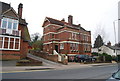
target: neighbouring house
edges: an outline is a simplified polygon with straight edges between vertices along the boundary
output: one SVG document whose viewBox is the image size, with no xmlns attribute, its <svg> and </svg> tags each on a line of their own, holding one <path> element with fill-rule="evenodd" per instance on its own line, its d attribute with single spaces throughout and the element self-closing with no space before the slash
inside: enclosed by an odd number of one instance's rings
<svg viewBox="0 0 120 81">
<path fill-rule="evenodd" d="M 108 45 L 102 45 L 101 47 L 97 48 L 92 48 L 92 52 L 100 53 L 100 54 L 104 53 L 108 53 L 106 54 L 113 56 L 120 55 L 120 47 L 115 46 L 111 46 L 111 45 L 110 41 L 109 43 L 106 44 Z"/>
<path fill-rule="evenodd" d="M 91 31 L 88 31 L 83 28 L 80 24 L 77 25 L 73 24 L 73 16 L 69 15 L 68 18 L 68 22 L 65 22 L 65 19 L 59 20 L 48 17 L 45 18 L 44 22 L 42 28 L 43 26 L 43 50 L 44 52 L 48 52 L 48 54 L 52 54 L 57 52 L 58 54 L 67 55 L 68 57 L 68 59 L 73 57 L 78 54 L 92 55 L 91 54 Z"/>
<path fill-rule="evenodd" d="M 27 27 L 27 23 L 26 23 L 25 19 L 22 19 L 22 14 L 23 4 L 20 3 L 18 7 L 18 13 L 16 13 L 16 11 L 10 6 L 12 5 L 2 2 L 0 2 L 0 59 L 3 60 L 10 60 L 21 59 L 26 57 L 28 52 L 28 42 L 30 41 L 30 37 L 29 32 Z"/>
</svg>

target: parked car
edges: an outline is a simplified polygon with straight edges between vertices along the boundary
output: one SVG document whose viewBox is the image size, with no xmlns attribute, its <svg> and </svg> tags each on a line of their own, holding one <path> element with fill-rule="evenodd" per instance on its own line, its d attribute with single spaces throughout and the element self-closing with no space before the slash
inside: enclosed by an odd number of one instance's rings
<svg viewBox="0 0 120 81">
<path fill-rule="evenodd" d="M 86 55 L 80 54 L 82 55 L 75 55 L 74 57 L 74 61 L 77 62 L 85 62 L 92 61 L 92 57 L 88 56 L 90 55 Z"/>
<path fill-rule="evenodd" d="M 120 81 L 120 69 L 115 73 L 113 73 L 111 77 L 107 80 L 105 81 Z"/>
</svg>

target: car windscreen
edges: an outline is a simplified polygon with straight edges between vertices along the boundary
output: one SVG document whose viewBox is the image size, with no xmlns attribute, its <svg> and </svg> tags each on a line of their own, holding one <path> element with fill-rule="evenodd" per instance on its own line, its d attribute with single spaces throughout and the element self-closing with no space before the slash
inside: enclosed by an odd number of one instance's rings
<svg viewBox="0 0 120 81">
<path fill-rule="evenodd" d="M 120 70 L 118 71 L 114 74 L 113 73 L 113 78 L 118 79 L 120 80 Z"/>
</svg>

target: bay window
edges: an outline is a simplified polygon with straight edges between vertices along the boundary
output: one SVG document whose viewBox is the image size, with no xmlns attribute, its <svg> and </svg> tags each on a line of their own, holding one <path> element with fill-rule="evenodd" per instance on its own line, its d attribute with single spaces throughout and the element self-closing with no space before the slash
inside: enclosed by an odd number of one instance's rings
<svg viewBox="0 0 120 81">
<path fill-rule="evenodd" d="M 8 37 L 4 37 L 0 36 L 0 50 L 19 50 L 20 48 L 20 38 Z"/>
</svg>

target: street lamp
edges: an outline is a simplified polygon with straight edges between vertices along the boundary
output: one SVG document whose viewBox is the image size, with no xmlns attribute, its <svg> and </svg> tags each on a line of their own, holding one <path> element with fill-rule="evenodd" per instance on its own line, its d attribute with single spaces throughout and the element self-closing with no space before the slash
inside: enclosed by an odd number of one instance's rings
<svg viewBox="0 0 120 81">
<path fill-rule="evenodd" d="M 119 18 L 118 20 L 114 20 L 113 23 L 114 29 L 115 41 L 115 45 L 117 43 L 116 40 L 116 33 L 115 22 L 119 20 L 120 20 Z M 117 56 L 117 63 L 118 61 L 117 52 L 115 48 L 116 58 Z"/>
<path fill-rule="evenodd" d="M 117 43 L 116 40 L 116 33 L 115 22 L 119 20 L 120 20 L 119 18 L 118 20 L 114 20 L 113 22 L 114 30 L 115 41 L 115 45 Z"/>
</svg>

